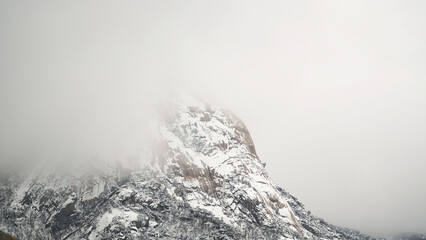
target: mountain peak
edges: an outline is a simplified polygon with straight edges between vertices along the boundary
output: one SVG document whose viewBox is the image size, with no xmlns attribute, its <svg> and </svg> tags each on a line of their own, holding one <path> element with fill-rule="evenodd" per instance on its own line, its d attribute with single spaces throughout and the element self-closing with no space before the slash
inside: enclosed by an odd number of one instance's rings
<svg viewBox="0 0 426 240">
<path fill-rule="evenodd" d="M 187 96 L 179 101 L 175 110 L 168 113 L 169 118 L 159 128 L 160 135 L 151 154 L 149 164 L 139 167 L 84 174 L 77 176 L 63 176 L 56 174 L 42 174 L 36 173 L 20 179 L 14 178 L 0 184 L 0 215 L 4 216 L 0 221 L 0 229 L 24 239 L 139 239 L 143 238 L 184 239 L 206 238 L 211 239 L 318 239 L 371 239 L 355 231 L 333 226 L 311 215 L 297 199 L 274 184 L 256 153 L 253 141 L 248 130 L 243 121 L 228 111 L 212 107 Z"/>
</svg>

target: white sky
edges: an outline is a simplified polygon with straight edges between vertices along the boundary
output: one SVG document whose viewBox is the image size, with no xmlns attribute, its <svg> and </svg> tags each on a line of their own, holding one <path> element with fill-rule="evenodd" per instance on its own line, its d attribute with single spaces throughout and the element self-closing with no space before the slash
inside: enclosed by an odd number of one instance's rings
<svg viewBox="0 0 426 240">
<path fill-rule="evenodd" d="M 134 1 L 50 1 L 1 1 L 0 6 L 0 123 L 2 156 L 14 149 L 20 152 L 22 145 L 41 149 L 81 140 L 85 144 L 118 136 L 122 144 L 137 144 L 141 132 L 139 126 L 148 113 L 145 109 L 172 89 L 182 87 L 189 89 L 201 98 L 234 111 L 246 122 L 252 134 L 260 157 L 267 162 L 267 169 L 277 184 L 294 194 L 315 214 L 335 224 L 355 228 L 370 234 L 383 235 L 401 231 L 426 232 L 426 125 L 426 1 Z"/>
</svg>

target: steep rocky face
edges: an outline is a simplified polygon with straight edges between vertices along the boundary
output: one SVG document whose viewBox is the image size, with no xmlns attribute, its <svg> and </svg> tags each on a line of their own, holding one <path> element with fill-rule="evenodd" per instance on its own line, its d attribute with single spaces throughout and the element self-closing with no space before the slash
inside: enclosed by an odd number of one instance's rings
<svg viewBox="0 0 426 240">
<path fill-rule="evenodd" d="M 172 118 L 165 122 L 159 130 L 161 136 L 157 145 L 150 155 L 149 164 L 136 169 L 111 168 L 107 169 L 89 169 L 78 174 L 61 175 L 49 170 L 35 171 L 30 175 L 23 177 L 15 176 L 4 176 L 0 186 L 0 229 L 13 234 L 22 239 L 371 239 L 355 231 L 333 226 L 311 215 L 297 199 L 273 184 L 265 169 L 265 165 L 257 156 L 253 141 L 246 127 L 242 121 L 229 112 L 214 108 L 198 102 L 178 103 L 178 109 Z"/>
<path fill-rule="evenodd" d="M 173 192 L 175 197 L 188 203 L 194 208 L 198 207 L 211 212 L 217 217 L 231 226 L 240 226 L 251 229 L 250 225 L 267 226 L 276 223 L 285 224 L 286 230 L 295 236 L 303 236 L 307 233 L 302 229 L 291 208 L 274 185 L 265 170 L 264 165 L 257 156 L 253 142 L 247 128 L 241 120 L 229 113 L 200 104 L 195 106 L 180 108 L 174 121 L 161 129 L 161 133 L 165 138 L 168 150 L 159 163 L 161 168 L 164 172 L 172 174 L 176 186 Z"/>
</svg>

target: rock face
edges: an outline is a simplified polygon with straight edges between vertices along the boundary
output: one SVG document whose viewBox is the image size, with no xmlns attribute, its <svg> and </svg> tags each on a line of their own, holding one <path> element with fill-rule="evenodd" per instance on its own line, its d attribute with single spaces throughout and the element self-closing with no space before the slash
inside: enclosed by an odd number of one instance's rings
<svg viewBox="0 0 426 240">
<path fill-rule="evenodd" d="M 266 172 L 264 163 L 257 156 L 253 141 L 244 123 L 231 113 L 196 102 L 194 103 L 179 103 L 176 113 L 159 128 L 160 137 L 144 166 L 133 169 L 126 168 L 90 169 L 78 175 L 72 174 L 62 174 L 44 169 L 39 171 L 35 170 L 23 177 L 19 175 L 3 176 L 0 187 L 0 229 L 23 239 L 373 239 L 356 231 L 331 225 L 319 218 L 315 217 L 294 197 L 274 184 Z"/>
<path fill-rule="evenodd" d="M 15 237 L 5 233 L 1 231 L 0 232 L 0 240 L 20 240 Z"/>
</svg>

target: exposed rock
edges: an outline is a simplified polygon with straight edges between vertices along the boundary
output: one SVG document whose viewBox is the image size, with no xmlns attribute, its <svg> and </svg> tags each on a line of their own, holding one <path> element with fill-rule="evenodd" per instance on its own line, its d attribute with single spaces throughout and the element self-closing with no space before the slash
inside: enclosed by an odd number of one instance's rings
<svg viewBox="0 0 426 240">
<path fill-rule="evenodd" d="M 13 236 L 8 234 L 1 231 L 0 232 L 0 240 L 19 240 L 19 239 Z"/>
<path fill-rule="evenodd" d="M 23 239 L 373 239 L 356 231 L 330 225 L 323 220 L 315 217 L 294 197 L 274 184 L 265 170 L 265 163 L 258 158 L 253 141 L 246 127 L 242 121 L 229 112 L 215 109 L 200 103 L 192 105 L 180 104 L 174 118 L 168 119 L 160 129 L 161 139 L 150 155 L 149 165 L 132 170 L 116 168 L 83 174 L 65 176 L 46 171 L 37 172 L 26 177 L 12 176 L 0 184 L 0 228 Z"/>
</svg>

